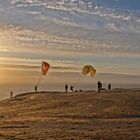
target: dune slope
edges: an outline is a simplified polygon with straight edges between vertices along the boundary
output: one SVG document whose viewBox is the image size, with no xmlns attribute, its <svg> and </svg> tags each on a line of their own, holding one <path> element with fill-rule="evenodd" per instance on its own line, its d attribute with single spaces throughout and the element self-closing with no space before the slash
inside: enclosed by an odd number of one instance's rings
<svg viewBox="0 0 140 140">
<path fill-rule="evenodd" d="M 118 89 L 110 91 L 104 91 L 100 94 L 95 92 L 69 93 L 50 93 L 46 92 L 34 93 L 28 93 L 19 95 L 10 99 L 5 100 L 0 102 L 0 139 L 5 140 L 22 140 L 26 139 L 41 140 L 54 140 L 52 139 L 61 140 L 87 140 L 100 139 L 107 140 L 130 139 L 134 140 L 136 139 L 140 139 L 140 90 L 127 90 Z"/>
</svg>

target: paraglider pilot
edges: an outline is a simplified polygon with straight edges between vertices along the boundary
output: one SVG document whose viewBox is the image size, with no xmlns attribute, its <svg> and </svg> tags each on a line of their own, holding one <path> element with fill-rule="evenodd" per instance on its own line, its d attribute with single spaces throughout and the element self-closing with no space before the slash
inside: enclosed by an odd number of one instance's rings
<svg viewBox="0 0 140 140">
<path fill-rule="evenodd" d="M 99 93 L 102 87 L 102 84 L 99 80 L 97 84 L 98 88 L 98 91 Z"/>
<path fill-rule="evenodd" d="M 111 88 L 111 84 L 109 82 L 108 87 L 109 91 Z"/>
<path fill-rule="evenodd" d="M 37 86 L 35 84 L 35 92 L 37 92 Z"/>
<path fill-rule="evenodd" d="M 73 93 L 74 89 L 73 91 L 74 87 L 72 86 L 71 85 L 70 89 Z"/>
<path fill-rule="evenodd" d="M 68 85 L 66 83 L 65 88 L 66 94 L 68 91 Z"/>
<path fill-rule="evenodd" d="M 13 96 L 13 91 L 11 91 L 10 93 L 11 95 L 11 99 Z"/>
</svg>

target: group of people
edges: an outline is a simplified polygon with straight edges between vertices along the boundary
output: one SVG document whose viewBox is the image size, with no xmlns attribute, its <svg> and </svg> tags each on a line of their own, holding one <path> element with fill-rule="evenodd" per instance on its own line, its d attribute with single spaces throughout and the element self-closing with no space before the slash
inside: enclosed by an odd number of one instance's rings
<svg viewBox="0 0 140 140">
<path fill-rule="evenodd" d="M 97 83 L 98 88 L 98 92 L 99 92 L 103 89 L 102 84 L 99 80 Z M 111 88 L 111 83 L 109 83 L 108 86 L 108 90 L 112 89 Z"/>
<path fill-rule="evenodd" d="M 68 90 L 68 85 L 66 83 L 65 87 L 65 91 L 67 94 Z M 72 92 L 74 91 L 74 86 L 70 86 L 71 93 Z"/>
<path fill-rule="evenodd" d="M 74 93 L 74 86 L 71 85 L 70 88 L 67 84 L 65 86 L 65 91 L 67 94 L 68 91 L 68 89 L 69 87 L 72 93 L 73 91 Z M 98 91 L 99 93 L 102 89 L 103 90 L 102 84 L 99 80 L 97 83 Z M 111 84 L 109 82 L 108 87 L 109 91 L 111 88 Z M 37 92 L 37 86 L 35 84 L 35 92 Z M 12 96 L 13 92 L 12 94 L 11 92 L 11 98 Z"/>
<path fill-rule="evenodd" d="M 98 88 L 98 92 L 100 92 L 103 88 L 102 89 L 102 84 L 99 80 L 97 83 Z M 66 84 L 65 87 L 65 91 L 67 94 L 69 86 Z M 71 85 L 70 88 L 71 92 L 74 92 L 74 86 Z M 111 88 L 111 84 L 109 82 L 108 87 L 109 91 Z M 37 92 L 37 86 L 36 84 L 34 88 L 35 92 Z M 13 96 L 13 91 L 11 91 L 10 93 L 11 95 L 11 99 Z"/>
<path fill-rule="evenodd" d="M 102 84 L 99 80 L 97 83 L 98 91 L 99 92 L 104 89 L 102 86 Z M 69 86 L 66 84 L 65 87 L 65 91 L 67 94 Z M 70 86 L 71 93 L 72 92 L 74 91 L 74 86 Z M 111 87 L 111 83 L 108 84 L 108 88 L 110 91 Z"/>
</svg>

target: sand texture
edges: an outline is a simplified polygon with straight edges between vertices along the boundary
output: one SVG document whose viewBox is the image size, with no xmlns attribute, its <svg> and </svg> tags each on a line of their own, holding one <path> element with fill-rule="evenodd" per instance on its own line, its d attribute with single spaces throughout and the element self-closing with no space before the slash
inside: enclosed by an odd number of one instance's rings
<svg viewBox="0 0 140 140">
<path fill-rule="evenodd" d="M 116 89 L 109 91 L 102 91 L 102 93 L 93 92 L 69 93 L 62 93 L 58 92 L 54 93 L 45 92 L 21 94 L 10 99 L 5 100 L 0 102 L 0 140 L 139 140 L 140 138 L 140 90 L 136 89 L 127 90 L 121 89 Z"/>
</svg>

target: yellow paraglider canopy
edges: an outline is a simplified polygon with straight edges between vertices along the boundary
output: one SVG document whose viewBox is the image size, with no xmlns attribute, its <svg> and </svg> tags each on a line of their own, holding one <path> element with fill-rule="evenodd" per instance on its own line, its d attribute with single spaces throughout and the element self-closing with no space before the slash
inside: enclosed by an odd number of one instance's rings
<svg viewBox="0 0 140 140">
<path fill-rule="evenodd" d="M 85 65 L 82 70 L 82 74 L 85 75 L 89 74 L 90 72 L 90 76 L 93 77 L 95 75 L 96 71 L 96 69 L 95 69 L 90 65 Z"/>
</svg>

